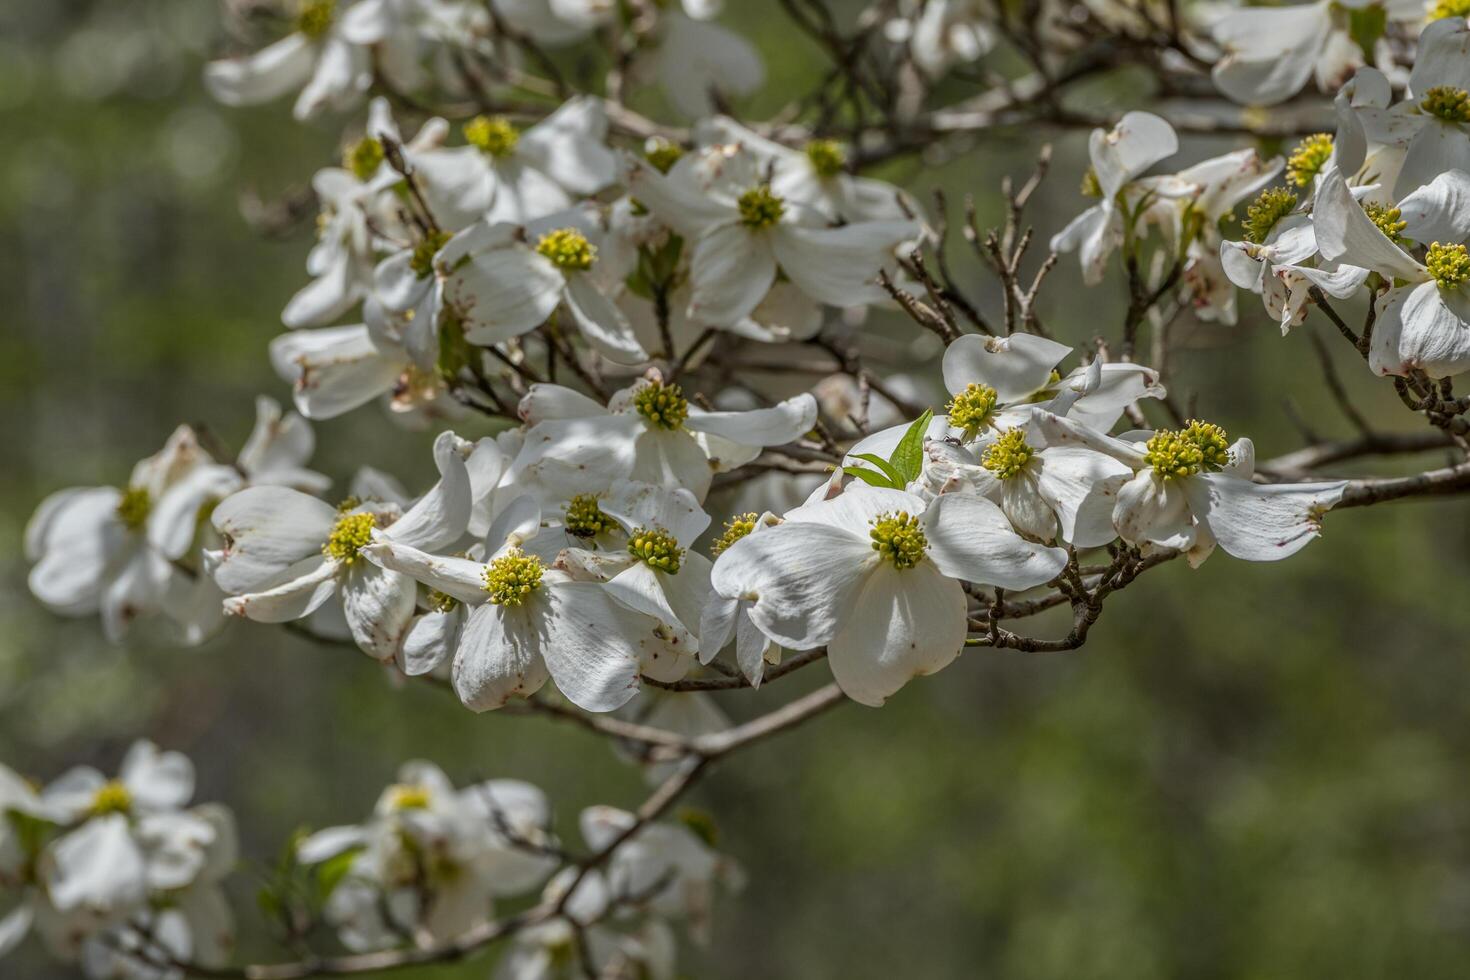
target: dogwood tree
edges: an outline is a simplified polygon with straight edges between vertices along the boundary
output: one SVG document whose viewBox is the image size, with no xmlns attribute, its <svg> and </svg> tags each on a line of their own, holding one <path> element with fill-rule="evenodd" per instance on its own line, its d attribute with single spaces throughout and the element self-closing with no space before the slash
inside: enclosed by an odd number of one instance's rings
<svg viewBox="0 0 1470 980">
<path fill-rule="evenodd" d="M 721 942 L 718 900 L 741 880 L 700 819 L 671 819 L 679 797 L 722 758 L 850 701 L 876 709 L 899 690 L 993 648 L 1059 652 L 1082 647 L 1113 595 L 1157 567 L 1288 560 L 1352 507 L 1470 489 L 1470 397 L 1454 391 L 1470 362 L 1470 13 L 1465 2 L 1316 2 L 1256 8 L 1166 0 L 767 2 L 828 59 L 821 83 L 762 120 L 741 113 L 765 80 L 760 52 L 723 22 L 719 0 L 227 0 L 233 30 L 203 79 L 225 105 L 276 104 L 341 131 L 341 154 L 310 179 L 320 216 L 297 293 L 281 297 L 283 329 L 260 340 L 283 384 L 258 400 L 256 428 L 232 459 L 183 425 L 113 486 L 63 489 L 40 502 L 25 537 L 32 593 L 58 615 L 94 617 L 114 642 L 145 623 L 191 646 L 245 618 L 358 649 L 393 674 L 445 689 L 445 709 L 555 715 L 607 740 L 654 785 L 646 800 L 587 809 L 576 841 L 559 839 L 550 818 L 557 790 L 500 778 L 457 788 L 432 761 L 406 761 L 375 803 L 291 843 L 260 904 L 289 940 L 274 962 L 241 962 L 222 885 L 236 860 L 235 822 L 223 804 L 193 804 L 194 765 L 182 755 L 139 741 L 111 776 L 83 767 L 38 783 L 0 766 L 0 953 L 32 935 L 92 976 L 296 978 L 416 967 L 496 949 L 503 978 L 673 976 L 680 941 Z M 1398 418 L 1368 418 L 1348 401 L 1325 350 L 1303 363 L 1336 396 L 1357 434 L 1262 460 L 1250 438 L 1221 427 L 1232 405 L 1194 402 L 1170 383 L 1177 324 L 1254 317 L 1256 301 L 1287 335 L 1318 319 L 1403 406 Z M 1087 167 L 1072 222 L 1034 229 L 1025 211 L 1045 185 L 1051 151 L 999 190 L 1002 227 L 869 175 L 884 162 L 1005 140 L 1018 128 L 1088 131 Z M 407 488 L 362 446 L 363 469 L 342 479 L 312 470 L 313 421 L 372 411 L 419 430 L 438 478 Z M 899 329 L 928 338 L 946 397 L 930 402 L 868 342 Z M 1066 323 L 1043 315 L 1046 290 L 1077 282 L 1127 296 L 1121 323 Z M 831 681 L 737 724 L 739 692 L 827 671 Z M 1406 476 L 1338 478 L 1345 462 L 1391 455 L 1444 460 Z M 1151 80 L 1125 112 L 1099 101 L 1097 84 L 1142 67 Z M 971 248 L 987 277 L 953 276 L 959 248 Z M 1191 143 L 1207 135 L 1234 145 L 1202 160 Z M 1069 626 L 1028 626 L 1050 609 L 1070 609 Z"/>
</svg>

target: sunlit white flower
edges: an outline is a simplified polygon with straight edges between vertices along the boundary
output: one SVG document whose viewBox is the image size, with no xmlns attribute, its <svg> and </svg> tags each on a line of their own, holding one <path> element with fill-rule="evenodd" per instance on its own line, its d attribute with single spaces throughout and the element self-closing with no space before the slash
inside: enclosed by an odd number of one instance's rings
<svg viewBox="0 0 1470 980">
<path fill-rule="evenodd" d="M 834 677 L 848 696 L 866 705 L 880 705 L 913 677 L 937 672 L 958 656 L 966 634 L 966 599 L 960 580 L 1025 590 L 1054 578 L 1066 563 L 1066 552 L 1022 540 L 996 505 L 975 495 L 945 494 L 928 503 L 909 492 L 852 484 L 836 497 L 797 508 L 780 525 L 736 541 L 715 563 L 711 581 L 719 595 L 749 600 L 748 615 L 767 636 L 789 648 L 809 649 L 826 645 Z"/>
<path fill-rule="evenodd" d="M 761 631 L 750 616 L 751 600 L 738 596 L 726 596 L 711 590 L 702 614 L 700 628 L 701 660 L 706 664 L 728 644 L 732 637 L 735 641 L 737 665 L 753 687 L 759 687 L 767 664 L 780 663 L 782 648 Z M 745 513 L 726 522 L 724 532 L 713 546 L 716 556 L 749 534 L 763 532 L 779 524 L 781 520 L 771 513 L 759 514 Z"/>
<path fill-rule="evenodd" d="M 1363 62 L 1363 53 L 1352 32 L 1353 17 L 1371 17 L 1375 9 L 1381 9 L 1393 20 L 1417 20 L 1423 16 L 1424 6 L 1419 0 L 1346 0 L 1318 0 L 1314 2 L 1277 7 L 1249 7 L 1227 12 L 1214 23 L 1211 33 L 1226 53 L 1214 66 L 1212 74 L 1218 88 L 1234 101 L 1250 105 L 1273 105 L 1292 97 L 1314 76 L 1321 91 L 1335 92 Z"/>
<path fill-rule="evenodd" d="M 360 552 L 377 534 L 408 547 L 439 549 L 457 542 L 466 531 L 472 500 L 469 480 L 457 437 L 446 431 L 435 440 L 434 455 L 441 481 L 409 508 L 387 500 L 350 498 L 337 508 L 295 490 L 277 487 L 251 487 L 226 499 L 213 511 L 213 525 L 225 541 L 223 549 L 211 555 L 216 583 L 231 596 L 225 602 L 226 612 L 264 622 L 286 622 L 308 616 L 334 595 L 339 595 L 353 639 L 366 652 L 380 660 L 393 659 L 414 612 L 416 591 L 412 579 L 362 559 Z"/>
<path fill-rule="evenodd" d="M 627 479 L 673 488 L 686 488 L 701 502 L 707 493 L 713 473 L 741 466 L 757 457 L 761 448 L 793 442 L 811 430 L 816 420 L 816 401 L 803 393 L 769 408 L 748 411 L 706 412 L 688 402 L 679 386 L 650 377 L 614 394 L 606 407 L 570 389 L 548 384 L 534 384 L 520 406 L 521 417 L 531 426 L 511 474 L 520 480 L 538 483 L 562 498 Z"/>
<path fill-rule="evenodd" d="M 384 532 L 363 549 L 366 556 L 386 569 L 406 575 L 468 607 L 451 668 L 452 682 L 463 704 L 479 712 L 503 706 L 511 697 L 535 694 L 550 676 L 567 698 L 588 711 L 609 711 L 621 706 L 636 694 L 643 664 L 664 653 L 664 641 L 655 634 L 655 622 L 614 599 L 600 584 L 576 580 L 520 547 L 540 529 L 540 507 L 528 496 L 504 510 L 489 532 L 484 560 L 434 555 L 392 539 Z"/>
<path fill-rule="evenodd" d="M 1116 438 L 1102 435 L 1065 418 L 1041 413 L 1035 423 L 1049 442 L 1059 445 L 1084 445 L 1128 464 L 1137 474 L 1118 491 L 1112 519 L 1120 538 L 1132 544 L 1187 552 L 1192 565 L 1203 561 L 1218 543 L 1230 556 L 1252 561 L 1275 561 L 1291 556 L 1320 534 L 1323 515 L 1341 499 L 1346 481 L 1299 484 L 1258 484 L 1254 482 L 1254 445 L 1246 438 L 1229 445 L 1223 430 L 1211 423 L 1192 421 L 1182 430 L 1162 430 Z"/>
</svg>

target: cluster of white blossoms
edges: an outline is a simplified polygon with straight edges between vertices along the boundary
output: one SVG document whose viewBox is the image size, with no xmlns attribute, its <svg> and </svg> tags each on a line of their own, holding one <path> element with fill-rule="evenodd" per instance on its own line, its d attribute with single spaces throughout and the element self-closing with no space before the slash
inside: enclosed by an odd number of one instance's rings
<svg viewBox="0 0 1470 980">
<path fill-rule="evenodd" d="M 213 803 L 189 807 L 195 784 L 194 767 L 186 757 L 140 740 L 128 752 L 115 779 L 89 767 L 73 768 L 39 790 L 9 768 L 0 765 L 0 953 L 7 953 L 34 930 L 58 959 L 79 963 L 91 977 L 164 976 L 173 961 L 220 967 L 232 956 L 235 921 L 220 884 L 237 862 L 236 830 L 230 810 Z"/>
<path fill-rule="evenodd" d="M 268 353 L 296 412 L 262 396 L 255 429 L 233 462 L 182 426 L 119 487 L 65 489 L 44 499 L 25 535 L 32 593 L 61 615 L 97 616 L 115 642 L 137 624 L 182 644 L 202 643 L 233 616 L 355 645 L 390 672 L 448 686 L 470 710 L 551 711 L 611 738 L 662 787 L 636 815 L 598 806 L 581 818 L 591 858 L 568 858 L 539 789 L 504 779 L 456 790 L 431 762 L 408 764 L 365 822 L 306 836 L 291 858 L 319 884 L 323 918 L 349 951 L 428 950 L 513 936 L 499 967 L 505 977 L 672 975 L 672 920 L 706 932 L 713 892 L 739 877 L 693 824 L 655 822 L 705 763 L 846 698 L 873 707 L 972 648 L 1075 649 L 1112 591 L 1175 556 L 1196 567 L 1217 549 L 1249 562 L 1282 560 L 1311 542 L 1351 484 L 1311 478 L 1317 463 L 1257 467 L 1253 443 L 1179 409 L 1163 370 L 1173 318 L 1236 324 L 1238 289 L 1256 293 L 1285 333 L 1319 308 L 1440 432 L 1409 448 L 1470 447 L 1450 376 L 1470 370 L 1470 6 L 1322 1 L 1275 7 L 1041 2 L 1034 24 L 999 26 L 992 3 L 910 0 L 867 8 L 849 33 L 814 0 L 787 12 L 835 61 L 821 89 L 766 124 L 737 122 L 732 104 L 764 81 L 755 48 L 720 23 L 718 0 L 282 0 L 250 5 L 270 43 L 206 67 L 207 87 L 226 104 L 262 103 L 295 93 L 298 120 L 348 112 L 340 164 L 316 172 L 317 237 Z M 0 769 L 0 880 L 21 899 L 0 927 L 1 949 L 35 926 L 53 948 L 100 976 L 151 963 L 163 973 L 222 962 L 232 929 L 216 885 L 235 848 L 225 812 L 184 808 L 193 788 L 188 762 L 140 742 L 115 782 L 81 769 L 41 792 Z M 1032 234 L 1016 226 L 1033 186 L 1008 198 L 1008 228 L 982 236 L 971 211 L 965 236 L 1003 284 L 997 303 L 971 303 L 945 257 L 946 222 L 896 186 L 859 174 L 869 164 L 1018 119 L 1076 124 L 1053 91 L 1093 73 L 1104 50 L 1146 52 L 1151 69 L 1255 107 L 1295 98 L 1315 74 L 1319 132 L 1276 158 L 1245 147 L 1159 174 L 1198 119 L 1131 111 L 1091 130 L 1083 193 L 1096 201 L 1056 233 L 1029 289 L 1018 273 Z M 437 480 L 417 494 L 368 465 L 341 488 L 309 467 L 317 422 L 376 402 L 396 421 L 431 431 Z M 1121 343 L 1040 319 L 1033 303 L 1058 254 L 1076 251 L 1088 286 L 1117 265 L 1130 287 Z M 700 691 L 752 687 L 824 659 L 836 686 L 738 727 Z M 982 82 L 986 54 L 1011 44 L 1038 71 L 943 111 L 926 108 L 935 86 Z M 1066 640 L 1023 637 L 999 624 L 1067 604 L 1075 616 Z M 1464 466 L 1363 492 L 1355 503 L 1466 486 Z M 562 65 L 578 57 L 608 59 L 596 95 L 568 84 Z M 1371 314 L 1359 337 L 1329 304 L 1367 292 Z M 495 899 L 535 893 L 538 911 L 497 926 Z M 895 313 L 928 331 L 893 357 Z M 659 123 L 631 106 L 662 105 L 678 124 Z M 1139 358 L 1139 334 L 1152 330 L 1155 357 Z M 385 965 L 345 959 L 333 973 Z"/>
</svg>

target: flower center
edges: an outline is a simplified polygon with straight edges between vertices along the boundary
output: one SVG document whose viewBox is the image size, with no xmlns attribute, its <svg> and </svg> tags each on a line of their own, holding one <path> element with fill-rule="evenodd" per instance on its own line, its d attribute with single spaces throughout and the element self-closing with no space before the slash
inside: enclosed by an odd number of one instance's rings
<svg viewBox="0 0 1470 980">
<path fill-rule="evenodd" d="M 847 154 L 842 144 L 837 141 L 828 139 L 818 139 L 807 142 L 805 152 L 815 172 L 822 177 L 832 177 L 842 173 L 847 164 Z"/>
<path fill-rule="evenodd" d="M 1022 429 L 1016 428 L 1003 432 L 986 451 L 982 459 L 982 465 L 1001 479 L 1009 479 L 1018 475 L 1034 456 L 1036 450 L 1027 443 Z"/>
<path fill-rule="evenodd" d="M 1101 198 L 1104 194 L 1098 176 L 1093 168 L 1089 167 L 1084 173 L 1080 185 L 1080 193 L 1084 196 L 1090 198 Z"/>
<path fill-rule="evenodd" d="M 460 600 L 451 595 L 438 590 L 430 589 L 426 596 L 427 603 L 432 610 L 441 613 L 450 613 L 461 605 Z"/>
<path fill-rule="evenodd" d="M 466 142 L 492 157 L 501 158 L 510 156 L 515 150 L 519 140 L 519 133 L 510 120 L 503 116 L 488 116 L 480 115 L 465 123 L 462 130 Z"/>
<path fill-rule="evenodd" d="M 416 785 L 399 784 L 392 787 L 389 792 L 389 806 L 395 811 L 428 809 L 431 799 L 429 791 L 424 787 Z"/>
<path fill-rule="evenodd" d="M 138 531 L 144 526 L 151 511 L 151 494 L 145 486 L 129 486 L 123 492 L 116 506 L 115 512 L 118 519 L 128 531 Z"/>
<path fill-rule="evenodd" d="M 1225 430 L 1215 424 L 1192 419 L 1188 420 L 1182 436 L 1200 449 L 1203 469 L 1213 472 L 1218 471 L 1229 463 L 1229 442 Z"/>
<path fill-rule="evenodd" d="M 737 542 L 754 531 L 759 515 L 752 511 L 732 517 L 724 523 L 725 530 L 713 544 L 711 548 L 712 553 L 717 556 Z"/>
<path fill-rule="evenodd" d="M 1194 475 L 1199 472 L 1203 464 L 1203 454 L 1199 447 L 1175 430 L 1158 430 L 1146 443 L 1145 461 L 1161 478 L 1170 479 Z"/>
<path fill-rule="evenodd" d="M 956 394 L 949 403 L 946 410 L 950 426 L 962 430 L 966 439 L 970 439 L 988 425 L 998 400 L 997 390 L 985 384 L 970 383 L 963 392 Z"/>
<path fill-rule="evenodd" d="M 541 237 L 536 247 L 536 251 L 564 271 L 585 271 L 591 268 L 596 258 L 597 250 L 588 240 L 582 232 L 573 228 L 563 228 L 549 232 Z"/>
<path fill-rule="evenodd" d="M 1470 123 L 1470 94 L 1466 90 L 1449 86 L 1436 86 L 1427 90 L 1420 107 L 1423 111 L 1451 123 Z"/>
<path fill-rule="evenodd" d="M 921 527 L 919 519 L 903 511 L 878 516 L 872 523 L 870 533 L 872 548 L 880 554 L 881 558 L 890 562 L 899 570 L 911 569 L 923 559 L 927 546 L 927 539 Z"/>
<path fill-rule="evenodd" d="M 767 185 L 760 185 L 749 190 L 742 194 L 737 202 L 742 223 L 755 230 L 765 229 L 777 224 L 785 212 L 785 205 L 782 198 L 774 194 Z"/>
<path fill-rule="evenodd" d="M 653 380 L 641 388 L 633 395 L 633 402 L 636 409 L 650 424 L 670 431 L 680 429 L 688 415 L 688 404 L 679 385 L 671 383 L 667 385 Z"/>
<path fill-rule="evenodd" d="M 1333 137 L 1325 133 L 1317 133 L 1302 140 L 1295 148 L 1288 159 L 1286 171 L 1287 180 L 1300 187 L 1308 186 L 1321 171 L 1332 154 L 1333 146 Z"/>
<path fill-rule="evenodd" d="M 581 538 L 590 538 L 616 529 L 617 523 L 602 512 L 596 496 L 591 494 L 578 494 L 571 499 L 566 509 L 563 525 L 568 533 Z"/>
<path fill-rule="evenodd" d="M 660 528 L 640 527 L 632 533 L 628 546 L 629 553 L 637 560 L 655 569 L 676 575 L 680 569 L 684 549 L 680 548 L 675 538 L 666 531 Z"/>
<path fill-rule="evenodd" d="M 673 166 L 684 154 L 684 149 L 679 144 L 662 137 L 655 136 L 648 139 L 644 146 L 644 157 L 651 165 L 661 173 L 667 174 Z"/>
<path fill-rule="evenodd" d="M 1470 278 L 1470 257 L 1465 244 L 1443 244 L 1435 242 L 1428 247 L 1425 264 L 1430 274 L 1442 288 L 1457 288 Z"/>
<path fill-rule="evenodd" d="M 132 807 L 132 796 L 130 790 L 119 780 L 112 780 L 103 784 L 95 793 L 89 808 L 89 813 L 94 816 L 103 816 L 111 814 L 128 814 Z"/>
<path fill-rule="evenodd" d="M 1263 244 L 1278 222 L 1294 210 L 1298 202 L 1297 196 L 1292 192 L 1284 188 L 1271 188 L 1261 192 L 1253 203 L 1248 206 L 1244 227 L 1246 239 L 1255 244 Z"/>
<path fill-rule="evenodd" d="M 338 519 L 322 549 L 323 554 L 346 566 L 354 563 L 361 548 L 371 542 L 372 531 L 377 525 L 377 516 L 370 512 L 359 512 L 346 515 Z"/>
<path fill-rule="evenodd" d="M 1373 223 L 1387 237 L 1396 243 L 1402 241 L 1402 232 L 1407 228 L 1407 221 L 1401 219 L 1401 212 L 1399 208 L 1387 206 L 1377 202 L 1369 202 L 1363 205 L 1365 212 Z"/>
<path fill-rule="evenodd" d="M 413 250 L 410 260 L 410 268 L 419 279 L 426 279 L 434 273 L 434 257 L 452 237 L 448 232 L 430 230 L 418 241 Z"/>
<path fill-rule="evenodd" d="M 489 594 L 489 601 L 495 605 L 519 606 L 535 591 L 540 587 L 544 571 L 544 565 L 538 557 L 526 554 L 518 549 L 514 549 L 489 564 L 485 569 L 483 589 Z"/>
<path fill-rule="evenodd" d="M 1183 430 L 1159 430 L 1146 443 L 1145 461 L 1163 479 L 1172 479 L 1194 475 L 1202 471 L 1218 471 L 1229 462 L 1228 439 L 1221 426 L 1190 419 Z"/>
<path fill-rule="evenodd" d="M 365 182 L 375 175 L 385 159 L 385 151 L 381 141 L 373 137 L 365 137 L 344 151 L 342 161 L 343 167 L 353 173 L 358 180 Z"/>
<path fill-rule="evenodd" d="M 302 0 L 299 6 L 295 23 L 296 30 L 312 40 L 320 39 L 329 29 L 334 19 L 337 0 Z"/>
<path fill-rule="evenodd" d="M 1463 17 L 1470 17 L 1470 0 L 1438 0 L 1429 4 L 1428 17 L 1431 21 L 1450 18 Z"/>
</svg>

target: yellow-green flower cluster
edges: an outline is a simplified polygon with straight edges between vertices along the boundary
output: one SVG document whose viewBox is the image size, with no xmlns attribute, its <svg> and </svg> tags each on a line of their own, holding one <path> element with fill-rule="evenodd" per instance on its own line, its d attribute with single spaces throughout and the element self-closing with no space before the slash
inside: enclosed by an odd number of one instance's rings
<svg viewBox="0 0 1470 980">
<path fill-rule="evenodd" d="M 672 431 L 679 429 L 688 417 L 688 404 L 679 385 L 675 383 L 665 384 L 652 380 L 633 394 L 634 407 L 651 425 Z"/>
<path fill-rule="evenodd" d="M 1084 196 L 1090 198 L 1101 198 L 1104 194 L 1099 179 L 1095 170 L 1090 167 L 1084 173 L 1080 185 L 1080 193 Z"/>
<path fill-rule="evenodd" d="M 483 588 L 489 595 L 489 601 L 494 604 L 513 607 L 521 605 L 528 597 L 540 587 L 544 571 L 544 565 L 538 557 L 526 554 L 518 549 L 513 549 L 489 564 L 483 574 Z"/>
<path fill-rule="evenodd" d="M 1285 188 L 1268 188 L 1260 193 L 1256 199 L 1248 206 L 1244 227 L 1246 239 L 1255 244 L 1263 244 L 1278 222 L 1296 208 L 1298 201 L 1296 194 Z"/>
<path fill-rule="evenodd" d="M 753 512 L 748 512 L 733 517 L 724 523 L 724 531 L 711 547 L 712 554 L 717 556 L 741 539 L 753 532 L 760 515 Z"/>
<path fill-rule="evenodd" d="M 878 516 L 870 528 L 872 547 L 882 558 L 901 570 L 912 568 L 923 559 L 927 546 L 927 538 L 923 531 L 920 519 L 903 511 Z"/>
<path fill-rule="evenodd" d="M 459 607 L 461 601 L 453 596 L 438 590 L 430 589 L 427 594 L 427 604 L 432 610 L 442 613 L 448 613 Z"/>
<path fill-rule="evenodd" d="M 1470 17 L 1470 0 L 1432 0 L 1428 5 L 1428 19 L 1432 21 L 1450 18 L 1463 18 Z"/>
<path fill-rule="evenodd" d="M 359 512 L 346 515 L 338 519 L 322 549 L 324 555 L 346 565 L 351 565 L 356 559 L 361 548 L 371 542 L 372 531 L 377 525 L 377 516 L 370 512 Z"/>
<path fill-rule="evenodd" d="M 144 486 L 129 486 L 122 493 L 115 510 L 118 519 L 129 531 L 138 531 L 144 526 L 151 511 L 152 503 L 150 491 Z"/>
<path fill-rule="evenodd" d="M 569 502 L 565 512 L 563 525 L 568 534 L 583 538 L 590 538 L 617 529 L 617 523 L 601 511 L 597 497 L 592 494 L 580 494 L 574 496 Z"/>
<path fill-rule="evenodd" d="M 447 232 L 430 230 L 415 245 L 410 260 L 410 268 L 419 279 L 427 278 L 434 273 L 433 258 L 441 250 L 451 237 Z"/>
<path fill-rule="evenodd" d="M 498 158 L 510 156 L 515 150 L 519 140 L 519 133 L 513 123 L 505 116 L 490 116 L 480 115 L 464 124 L 462 132 L 467 143 L 477 148 L 487 155 Z"/>
<path fill-rule="evenodd" d="M 368 136 L 358 141 L 344 151 L 342 159 L 343 167 L 351 172 L 360 181 L 367 181 L 375 175 L 385 159 L 385 150 L 381 140 Z"/>
<path fill-rule="evenodd" d="M 1017 428 L 1013 428 L 1001 434 L 997 439 L 985 452 L 982 458 L 982 465 L 1001 479 L 1009 479 L 1019 474 L 1035 455 L 1036 450 L 1026 442 L 1024 430 Z"/>
<path fill-rule="evenodd" d="M 785 213 L 785 204 L 781 197 L 773 193 L 768 185 L 760 185 L 745 192 L 739 197 L 737 204 L 742 223 L 755 230 L 765 229 L 776 225 Z"/>
<path fill-rule="evenodd" d="M 112 780 L 105 783 L 95 791 L 88 812 L 94 816 L 103 816 L 111 814 L 128 814 L 132 807 L 132 793 L 121 781 Z"/>
<path fill-rule="evenodd" d="M 1423 111 L 1451 123 L 1470 123 L 1470 93 L 1463 89 L 1447 86 L 1436 86 L 1427 90 L 1420 106 Z"/>
<path fill-rule="evenodd" d="M 1365 213 L 1378 229 L 1393 242 L 1402 242 L 1402 234 L 1407 226 L 1407 221 L 1402 219 L 1401 210 L 1396 207 L 1392 207 L 1376 202 L 1368 202 L 1363 205 Z"/>
<path fill-rule="evenodd" d="M 1425 264 L 1430 274 L 1442 288 L 1457 288 L 1470 279 L 1470 257 L 1465 244 L 1442 244 L 1436 241 L 1428 247 Z"/>
<path fill-rule="evenodd" d="M 582 232 L 574 228 L 560 228 L 547 233 L 540 238 L 536 247 L 536 251 L 564 271 L 585 271 L 591 268 L 596 258 L 596 247 L 591 244 Z"/>
<path fill-rule="evenodd" d="M 805 147 L 805 152 L 815 172 L 821 177 L 833 177 L 843 172 L 847 163 L 847 154 L 842 144 L 837 141 L 828 139 L 816 139 L 808 142 Z"/>
<path fill-rule="evenodd" d="M 673 536 L 661 528 L 641 527 L 632 532 L 628 545 L 628 551 L 637 560 L 655 569 L 674 575 L 679 571 L 684 551 Z"/>
<path fill-rule="evenodd" d="M 416 810 L 423 810 L 429 807 L 431 800 L 429 791 L 424 786 L 404 784 L 398 784 L 391 787 L 389 791 L 389 808 L 395 811 Z"/>
<path fill-rule="evenodd" d="M 316 40 L 325 35 L 331 26 L 335 16 L 336 0 L 302 0 L 295 19 L 295 29 L 311 40 Z"/>
<path fill-rule="evenodd" d="M 1325 133 L 1318 133 L 1304 138 L 1294 149 L 1288 158 L 1286 170 L 1286 177 L 1288 181 L 1300 187 L 1306 187 L 1319 175 L 1330 157 L 1333 149 L 1333 137 Z"/>
<path fill-rule="evenodd" d="M 1146 443 L 1145 462 L 1163 479 L 1174 479 L 1194 475 L 1202 471 L 1218 471 L 1229 462 L 1228 437 L 1221 426 L 1190 419 L 1183 430 L 1158 430 Z"/>
<path fill-rule="evenodd" d="M 673 166 L 684 154 L 684 148 L 677 143 L 662 137 L 655 136 L 648 139 L 644 147 L 644 157 L 651 165 L 661 173 L 667 174 Z"/>
<path fill-rule="evenodd" d="M 969 383 L 964 390 L 953 397 L 946 408 L 949 426 L 962 430 L 966 439 L 972 438 L 989 424 L 998 400 L 997 390 L 987 384 Z"/>
</svg>

